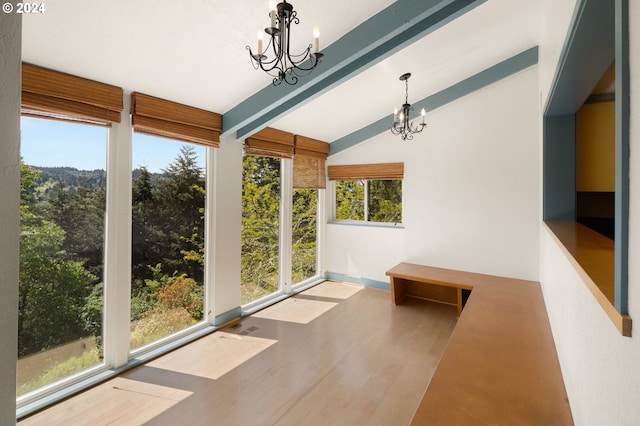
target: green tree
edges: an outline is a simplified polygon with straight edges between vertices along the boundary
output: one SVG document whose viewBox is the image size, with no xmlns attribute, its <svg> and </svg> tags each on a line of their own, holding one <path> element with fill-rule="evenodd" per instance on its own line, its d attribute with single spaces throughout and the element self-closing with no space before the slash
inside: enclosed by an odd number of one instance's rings
<svg viewBox="0 0 640 426">
<path fill-rule="evenodd" d="M 243 160 L 242 219 L 241 238 L 242 242 L 241 253 L 241 299 L 243 304 L 275 291 L 278 286 L 279 234 L 280 180 L 280 160 L 276 158 L 252 156 L 245 156 Z"/>
<path fill-rule="evenodd" d="M 317 190 L 308 189 L 300 190 L 293 191 L 292 226 L 292 279 L 294 283 L 299 282 L 316 274 L 316 255 L 317 251 L 316 247 L 317 237 Z"/>
<path fill-rule="evenodd" d="M 163 228 L 163 222 L 159 204 L 156 199 L 155 188 L 158 183 L 145 166 L 137 170 L 138 176 L 133 179 L 132 194 L 132 275 L 133 279 L 132 292 L 134 296 L 145 293 L 144 280 L 152 277 L 149 265 L 155 265 L 164 261 L 164 245 L 168 239 Z"/>
<path fill-rule="evenodd" d="M 83 305 L 97 278 L 86 270 L 80 261 L 67 260 L 66 253 L 62 248 L 65 238 L 65 231 L 53 222 L 42 217 L 34 198 L 35 186 L 40 174 L 21 162 L 20 251 L 18 338 L 19 342 L 18 352 L 20 356 L 47 349 L 86 335 L 81 315 Z"/>
<path fill-rule="evenodd" d="M 402 180 L 371 180 L 369 183 L 369 221 L 393 223 L 400 223 L 402 220 Z"/>
<path fill-rule="evenodd" d="M 102 277 L 103 273 L 104 224 L 106 204 L 106 191 L 103 182 L 92 182 L 86 179 L 79 179 L 77 186 L 71 187 L 60 181 L 54 184 L 48 194 L 48 199 L 42 204 L 42 210 L 46 218 L 54 222 L 64 230 L 66 236 L 63 243 L 62 248 L 70 259 L 81 261 L 90 272 L 98 277 Z"/>
<path fill-rule="evenodd" d="M 167 270 L 172 270 L 180 274 L 185 274 L 200 283 L 204 281 L 204 273 L 202 265 L 196 257 L 184 255 L 193 252 L 199 252 L 204 243 L 204 206 L 205 198 L 204 171 L 197 163 L 197 156 L 192 146 L 184 145 L 176 159 L 163 170 L 165 176 L 159 179 L 155 192 L 155 198 L 160 225 L 164 237 L 163 258 L 163 267 Z"/>
<path fill-rule="evenodd" d="M 350 180 L 346 181 L 336 181 L 336 219 L 343 220 L 365 220 L 364 209 L 364 189 L 365 181 L 357 180 Z"/>
</svg>

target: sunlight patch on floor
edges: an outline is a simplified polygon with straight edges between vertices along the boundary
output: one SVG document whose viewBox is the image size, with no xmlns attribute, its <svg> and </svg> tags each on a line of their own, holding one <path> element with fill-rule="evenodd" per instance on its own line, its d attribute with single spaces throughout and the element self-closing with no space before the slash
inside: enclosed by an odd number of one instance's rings
<svg viewBox="0 0 640 426">
<path fill-rule="evenodd" d="M 147 365 L 159 368 L 164 368 L 163 364 L 171 365 L 171 370 L 176 372 L 215 380 L 251 359 L 278 341 L 276 340 L 236 334 L 217 330 L 210 338 L 200 340 L 191 344 L 190 352 L 200 353 L 198 357 L 189 359 L 190 361 L 177 364 L 173 361 L 171 354 L 150 363 Z M 174 356 L 180 356 L 178 350 Z"/>
<path fill-rule="evenodd" d="M 340 299 L 347 299 L 351 297 L 364 289 L 364 287 L 362 286 L 344 283 L 340 283 L 328 281 L 322 283 L 303 292 L 302 294 L 312 296 Z"/>
<path fill-rule="evenodd" d="M 121 408 L 113 407 L 122 412 L 121 424 L 142 424 L 151 420 L 185 399 L 192 395 L 193 392 L 166 386 L 130 379 L 120 377 L 113 381 L 110 392 L 115 393 L 119 396 L 110 400 L 121 400 Z M 94 420 L 99 422 L 99 418 Z M 131 407 L 137 407 L 132 410 Z"/>
<path fill-rule="evenodd" d="M 253 317 L 278 321 L 284 321 L 302 324 L 307 324 L 328 311 L 337 305 L 337 303 L 304 299 L 293 297 L 285 300 L 252 315 Z"/>
</svg>

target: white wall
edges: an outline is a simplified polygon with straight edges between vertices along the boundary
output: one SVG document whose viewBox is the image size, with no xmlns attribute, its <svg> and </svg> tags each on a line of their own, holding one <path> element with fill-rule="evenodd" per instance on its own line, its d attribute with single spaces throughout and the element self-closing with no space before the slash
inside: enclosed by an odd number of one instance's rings
<svg viewBox="0 0 640 426">
<path fill-rule="evenodd" d="M 221 138 L 220 146 L 216 153 L 215 174 L 215 197 L 216 209 L 213 220 L 214 224 L 213 234 L 215 238 L 214 269 L 214 293 L 213 297 L 214 309 L 213 316 L 219 316 L 239 307 L 241 298 L 240 291 L 241 220 L 242 214 L 242 143 L 232 138 Z"/>
<path fill-rule="evenodd" d="M 19 175 L 20 111 L 21 15 L 0 13 L 0 171 L 0 235 L 0 319 L 0 425 L 15 424 L 17 332 L 19 225 Z"/>
<path fill-rule="evenodd" d="M 637 425 L 640 418 L 639 390 L 640 380 L 640 335 L 637 325 L 640 320 L 640 250 L 640 159 L 635 154 L 640 151 L 640 123 L 635 112 L 640 108 L 640 81 L 636 78 L 640 67 L 640 4 L 630 1 L 630 14 L 631 115 L 630 229 L 629 234 L 629 314 L 636 325 L 633 338 L 622 337 L 590 293 L 548 232 L 543 228 L 541 232 L 541 281 L 567 391 L 576 425 Z M 554 56 L 550 52 L 559 52 L 570 23 L 574 0 L 548 2 L 547 17 L 557 25 L 548 26 L 541 50 L 544 57 Z M 554 64 L 552 60 L 541 64 L 541 99 L 545 102 L 558 58 Z"/>
<path fill-rule="evenodd" d="M 402 261 L 538 281 L 539 265 L 539 243 L 540 177 L 538 124 L 539 120 L 537 66 L 533 66 L 427 114 L 428 127 L 412 141 L 404 142 L 387 132 L 329 158 L 328 164 L 350 164 L 404 161 L 405 175 L 403 182 L 403 229 L 327 224 L 326 271 L 388 282 L 385 271 Z"/>
</svg>

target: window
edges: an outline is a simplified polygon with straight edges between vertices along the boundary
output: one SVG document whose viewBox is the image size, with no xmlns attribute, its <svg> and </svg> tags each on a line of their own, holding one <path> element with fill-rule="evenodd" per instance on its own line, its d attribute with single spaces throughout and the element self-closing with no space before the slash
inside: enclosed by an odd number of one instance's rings
<svg viewBox="0 0 640 426">
<path fill-rule="evenodd" d="M 21 205 L 20 209 L 21 227 L 20 247 L 17 394 L 19 396 L 91 367 L 102 363 L 103 321 L 103 265 L 107 127 L 22 117 Z"/>
<path fill-rule="evenodd" d="M 41 404 L 45 395 L 57 399 L 72 384 L 94 377 L 98 372 L 126 365 L 133 347 L 136 357 L 160 339 L 164 342 L 200 328 L 189 326 L 207 321 L 205 227 L 205 158 L 218 144 L 221 122 L 221 115 L 141 94 L 132 94 L 133 159 L 134 165 L 132 180 L 127 180 L 128 138 L 115 140 L 130 127 L 124 123 L 112 133 L 109 128 L 122 120 L 123 92 L 120 88 L 28 64 L 22 64 L 21 243 L 19 281 L 19 337 L 17 407 L 29 411 Z M 132 276 L 120 262 L 128 244 L 132 245 Z M 132 280 L 132 310 L 121 310 L 122 294 L 126 297 Z M 128 223 L 128 214 L 119 214 L 126 203 L 131 203 L 133 223 Z M 130 317 L 132 333 L 129 346 L 126 324 Z M 131 225 L 133 241 L 121 230 Z M 171 334 L 187 328 L 191 329 L 181 334 Z M 134 198 L 127 200 L 130 188 Z"/>
<path fill-rule="evenodd" d="M 221 117 L 217 114 L 139 93 L 134 92 L 131 96 L 133 135 L 132 238 L 131 315 L 130 350 L 144 350 L 148 345 L 175 334 L 205 320 L 205 204 L 206 200 L 205 169 L 206 149 L 218 147 Z"/>
<path fill-rule="evenodd" d="M 282 291 L 281 264 L 281 227 L 283 208 L 282 198 L 283 186 L 281 181 L 285 160 L 294 157 L 294 134 L 266 128 L 246 140 L 244 144 L 245 154 L 243 161 L 241 249 L 241 302 L 243 306 Z"/>
<path fill-rule="evenodd" d="M 386 164 L 378 164 L 346 166 L 329 166 L 329 179 L 335 181 L 335 219 L 339 221 L 357 221 L 398 224 L 402 222 L 402 181 L 404 170 L 403 163 L 390 163 Z"/>
<path fill-rule="evenodd" d="M 113 122 L 119 122 L 122 109 L 122 89 L 112 86 L 24 63 L 22 67 L 21 178 L 21 219 L 19 288 L 18 373 L 17 384 L 18 406 L 64 385 L 73 377 L 93 367 L 104 368 L 103 357 L 104 241 L 106 197 L 106 160 L 108 129 Z"/>
<path fill-rule="evenodd" d="M 189 327 L 203 320 L 204 316 L 204 253 L 205 181 L 204 164 L 205 146 L 186 143 L 135 133 L 133 140 L 132 225 L 132 264 L 130 349 L 134 350 Z"/>
<path fill-rule="evenodd" d="M 293 194 L 292 221 L 292 283 L 299 283 L 318 275 L 317 260 L 317 255 L 318 227 L 317 218 L 318 198 L 319 190 L 315 189 L 294 189 Z"/>
<path fill-rule="evenodd" d="M 279 279 L 279 246 L 280 242 L 281 158 L 246 155 L 243 160 L 241 250 L 241 304 L 245 305 L 280 290 Z"/>
<path fill-rule="evenodd" d="M 298 284 L 319 275 L 318 260 L 318 207 L 321 193 L 326 187 L 325 163 L 329 150 L 329 145 L 324 142 L 296 135 L 295 140 L 295 154 L 293 162 L 292 224 L 292 238 L 291 257 L 292 283 Z"/>
</svg>

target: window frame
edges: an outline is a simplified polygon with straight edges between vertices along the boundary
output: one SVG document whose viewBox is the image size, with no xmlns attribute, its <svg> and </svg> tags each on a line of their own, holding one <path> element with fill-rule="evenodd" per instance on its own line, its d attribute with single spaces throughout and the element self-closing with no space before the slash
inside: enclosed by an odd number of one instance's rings
<svg viewBox="0 0 640 426">
<path fill-rule="evenodd" d="M 278 254 L 278 288 L 274 291 L 259 298 L 243 304 L 241 303 L 240 307 L 244 313 L 249 313 L 260 309 L 263 305 L 268 304 L 273 300 L 291 291 L 291 277 L 290 265 L 288 270 L 282 269 L 291 264 L 290 260 L 284 259 L 290 251 L 291 241 L 291 189 L 290 185 L 292 177 L 292 160 L 287 158 L 277 157 L 280 161 L 280 189 L 279 212 Z M 246 155 L 259 156 L 263 156 L 260 154 L 243 154 L 243 160 Z M 288 223 L 288 235 L 285 222 Z"/>
<path fill-rule="evenodd" d="M 87 379 L 89 379 L 105 371 L 110 367 L 106 353 L 107 349 L 106 338 L 107 334 L 106 313 L 107 305 L 106 301 L 107 285 L 107 264 L 106 260 L 107 244 L 106 234 L 108 207 L 105 199 L 105 229 L 103 237 L 103 274 L 102 278 L 103 288 L 103 317 L 101 326 L 102 330 L 102 336 L 104 344 L 103 349 L 103 358 L 100 363 L 58 379 L 50 383 L 16 397 L 16 407 L 18 411 L 23 407 L 40 401 L 49 395 L 59 392 L 63 392 L 75 384 Z M 112 133 L 112 128 L 111 124 L 103 123 L 95 123 L 89 120 L 83 118 L 79 118 L 69 115 L 57 115 L 53 120 L 79 125 L 96 125 L 104 128 L 106 132 L 105 143 L 105 174 L 108 183 L 109 177 L 108 154 Z M 52 119 L 50 113 L 36 114 L 31 110 L 27 110 L 20 114 L 25 117 L 46 120 Z"/>
<path fill-rule="evenodd" d="M 340 179 L 330 181 L 330 188 L 332 195 L 332 204 L 331 206 L 332 214 L 330 223 L 335 224 L 365 226 L 396 228 L 403 228 L 403 221 L 397 222 L 387 222 L 373 221 L 369 220 L 369 192 L 370 182 L 375 181 L 397 180 L 401 182 L 401 205 L 404 205 L 404 184 L 403 179 Z M 360 181 L 364 182 L 364 220 L 354 219 L 338 219 L 336 213 L 338 205 L 337 204 L 337 182 L 340 181 L 348 181 L 346 180 Z"/>
<path fill-rule="evenodd" d="M 204 157 L 205 161 L 204 172 L 205 195 L 204 204 L 204 249 L 203 282 L 204 291 L 203 298 L 203 316 L 201 320 L 183 329 L 132 349 L 130 345 L 130 339 L 127 344 L 129 361 L 142 355 L 153 351 L 208 327 L 213 320 L 210 316 L 211 310 L 208 304 L 209 294 L 213 293 L 210 288 L 213 282 L 208 274 L 210 268 L 211 260 L 208 254 L 212 251 L 210 239 L 210 225 L 206 218 L 213 215 L 207 214 L 209 208 L 213 208 L 212 203 L 213 196 L 209 194 L 213 187 L 213 179 L 209 177 L 210 173 L 209 169 L 214 163 L 210 161 L 209 151 L 214 153 L 217 145 L 201 143 L 191 140 L 179 139 L 145 131 L 139 132 L 132 128 L 131 151 L 131 166 L 129 172 L 131 182 L 129 190 L 133 191 L 133 180 L 131 176 L 133 169 L 133 154 L 134 134 L 138 133 L 142 135 L 167 139 L 174 142 L 198 145 L 204 148 Z M 132 275 L 129 271 L 129 304 L 131 299 L 131 283 Z M 133 255 L 133 242 L 131 234 L 128 244 Z M 131 310 L 129 305 L 129 324 L 131 321 L 130 314 Z M 132 193 L 128 199 L 132 205 Z M 129 221 L 131 226 L 133 222 L 132 216 Z"/>
</svg>

